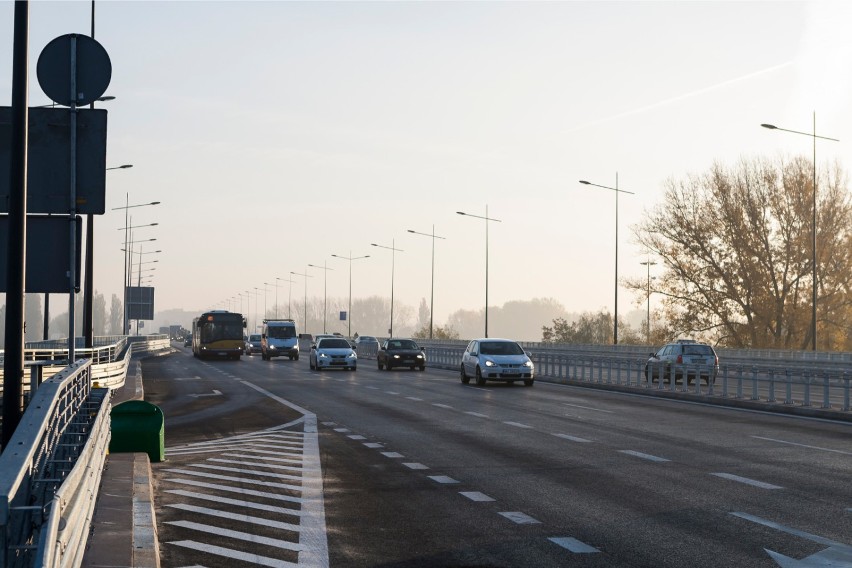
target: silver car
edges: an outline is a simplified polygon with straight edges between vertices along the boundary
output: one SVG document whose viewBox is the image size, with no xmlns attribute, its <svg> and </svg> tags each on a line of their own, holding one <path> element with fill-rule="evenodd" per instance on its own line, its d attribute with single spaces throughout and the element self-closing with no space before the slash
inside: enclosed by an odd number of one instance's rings
<svg viewBox="0 0 852 568">
<path fill-rule="evenodd" d="M 513 383 L 517 380 L 523 380 L 525 386 L 532 386 L 534 382 L 534 366 L 528 355 L 516 341 L 505 339 L 484 338 L 470 341 L 462 357 L 460 372 L 461 382 L 465 384 L 469 383 L 471 377 L 475 377 L 477 385 L 485 385 L 487 381 L 493 380 Z"/>
<path fill-rule="evenodd" d="M 311 370 L 319 370 L 327 368 L 338 368 L 346 370 L 357 371 L 357 357 L 353 348 L 346 339 L 338 337 L 325 337 L 312 344 L 309 356 L 309 366 Z"/>
</svg>

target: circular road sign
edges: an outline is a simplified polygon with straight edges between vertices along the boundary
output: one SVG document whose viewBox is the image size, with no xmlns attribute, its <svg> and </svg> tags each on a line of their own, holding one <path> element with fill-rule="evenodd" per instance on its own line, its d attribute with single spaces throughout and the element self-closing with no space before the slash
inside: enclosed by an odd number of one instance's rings
<svg viewBox="0 0 852 568">
<path fill-rule="evenodd" d="M 37 78 L 42 89 L 49 98 L 58 104 L 68 106 L 75 104 L 79 106 L 90 104 L 103 95 L 109 85 L 112 69 L 109 57 L 103 46 L 91 37 L 78 34 L 67 34 L 56 38 L 46 45 L 39 56 L 37 64 Z M 72 50 L 76 60 L 76 84 L 75 95 L 71 94 L 72 64 Z"/>
</svg>

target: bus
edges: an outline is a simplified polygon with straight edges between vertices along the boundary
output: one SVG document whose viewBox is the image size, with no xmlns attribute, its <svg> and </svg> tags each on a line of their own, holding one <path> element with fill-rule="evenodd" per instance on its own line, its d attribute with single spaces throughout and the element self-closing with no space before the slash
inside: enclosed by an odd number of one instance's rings
<svg viewBox="0 0 852 568">
<path fill-rule="evenodd" d="M 192 328 L 192 350 L 195 357 L 203 359 L 216 357 L 239 360 L 244 350 L 244 330 L 246 326 L 246 320 L 242 315 L 223 310 L 210 310 L 193 319 Z"/>
</svg>

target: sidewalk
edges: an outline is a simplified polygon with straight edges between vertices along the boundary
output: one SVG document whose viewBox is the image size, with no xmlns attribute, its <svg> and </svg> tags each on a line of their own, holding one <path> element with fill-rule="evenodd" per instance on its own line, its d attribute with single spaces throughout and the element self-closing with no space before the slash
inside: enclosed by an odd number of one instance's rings
<svg viewBox="0 0 852 568">
<path fill-rule="evenodd" d="M 84 568 L 126 567 L 131 568 L 159 568 L 159 550 L 155 521 L 150 462 L 147 453 L 121 453 L 107 455 L 92 521 L 92 528 L 82 562 Z M 112 392 L 112 407 L 127 400 L 142 400 L 144 396 L 141 374 L 136 372 L 137 362 L 133 361 L 124 386 Z"/>
</svg>

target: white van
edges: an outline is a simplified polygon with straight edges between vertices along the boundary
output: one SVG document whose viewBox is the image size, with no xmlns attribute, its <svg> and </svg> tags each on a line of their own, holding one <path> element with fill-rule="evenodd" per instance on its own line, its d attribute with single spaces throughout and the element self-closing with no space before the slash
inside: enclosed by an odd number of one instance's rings
<svg viewBox="0 0 852 568">
<path fill-rule="evenodd" d="M 288 356 L 290 360 L 299 360 L 299 339 L 297 334 L 295 321 L 291 319 L 264 319 L 263 322 L 261 338 L 261 351 L 263 360 L 269 360 L 274 357 L 283 356 Z"/>
</svg>

